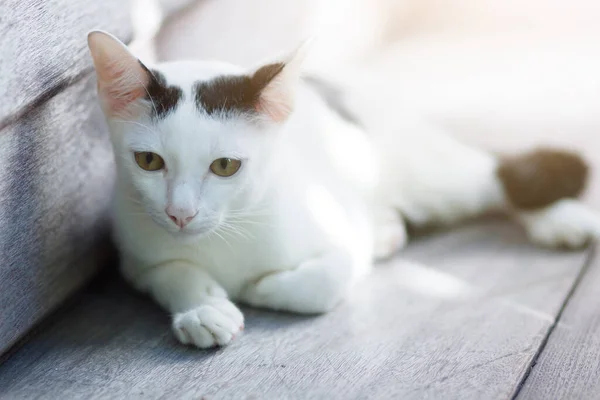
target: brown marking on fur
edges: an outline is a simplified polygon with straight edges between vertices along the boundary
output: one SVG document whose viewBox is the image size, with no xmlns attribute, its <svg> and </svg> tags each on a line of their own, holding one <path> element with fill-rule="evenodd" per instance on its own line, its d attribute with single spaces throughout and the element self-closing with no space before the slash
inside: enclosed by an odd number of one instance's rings
<svg viewBox="0 0 600 400">
<path fill-rule="evenodd" d="M 261 93 L 268 85 L 283 69 L 285 65 L 282 63 L 275 63 L 264 66 L 259 69 L 251 76 L 245 75 L 238 76 L 232 75 L 218 77 L 209 81 L 196 83 L 194 87 L 196 105 L 201 110 L 203 110 L 210 115 L 219 112 L 229 113 L 233 112 L 248 113 L 254 113 L 259 112 L 258 110 Z"/>
<path fill-rule="evenodd" d="M 140 62 L 140 63 L 149 75 L 149 80 L 146 86 L 147 92 L 145 98 L 150 101 L 153 105 L 151 108 L 151 116 L 158 119 L 163 118 L 171 112 L 175 110 L 179 102 L 183 97 L 183 92 L 181 88 L 173 85 L 168 85 L 163 74 L 155 70 L 150 70 L 147 68 Z"/>
<path fill-rule="evenodd" d="M 578 197 L 584 191 L 588 175 L 588 166 L 581 156 L 576 153 L 562 150 L 543 149 L 502 159 L 497 171 L 498 176 L 502 182 L 507 199 L 513 207 L 522 210 L 534 210 L 548 206 L 561 199 Z"/>
</svg>

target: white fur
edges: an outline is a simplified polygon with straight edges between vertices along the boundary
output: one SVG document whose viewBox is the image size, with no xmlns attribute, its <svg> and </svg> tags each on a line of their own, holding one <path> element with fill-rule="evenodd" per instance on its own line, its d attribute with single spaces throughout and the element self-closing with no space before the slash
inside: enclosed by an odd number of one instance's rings
<svg viewBox="0 0 600 400">
<path fill-rule="evenodd" d="M 115 203 L 115 233 L 122 255 L 122 273 L 140 290 L 148 293 L 173 314 L 173 332 L 181 342 L 203 347 L 228 344 L 243 327 L 243 317 L 231 300 L 256 306 L 303 313 L 318 313 L 330 310 L 343 298 L 355 281 L 368 272 L 375 257 L 389 257 L 407 242 L 402 216 L 413 224 L 450 223 L 488 210 L 505 208 L 504 195 L 495 173 L 496 159 L 487 153 L 460 144 L 427 124 L 400 115 L 392 120 L 379 114 L 384 104 L 361 104 L 360 96 L 349 95 L 348 105 L 360 113 L 367 126 L 367 132 L 338 118 L 316 94 L 293 79 L 277 84 L 297 86 L 276 93 L 295 93 L 294 110 L 284 123 L 226 116 L 208 116 L 198 111 L 193 101 L 192 84 L 218 75 L 245 72 L 233 65 L 205 62 L 176 62 L 157 66 L 170 84 L 182 87 L 185 98 L 171 114 L 156 123 L 143 115 L 129 121 L 108 117 L 117 163 L 118 179 Z M 535 238 L 543 231 L 545 243 L 581 244 L 574 233 L 562 233 L 564 227 L 588 237 L 599 232 L 600 221 L 569 220 L 572 215 L 589 215 L 581 204 L 574 202 L 522 219 Z M 133 151 L 151 151 L 161 155 L 167 167 L 165 171 L 147 172 L 135 165 Z M 229 178 L 219 178 L 208 170 L 212 161 L 222 157 L 242 159 L 241 171 Z M 199 215 L 181 229 L 168 218 L 165 208 L 174 207 Z"/>
<path fill-rule="evenodd" d="M 573 248 L 579 247 L 585 244 L 592 237 L 600 237 L 600 216 L 586 207 L 578 201 L 570 199 L 565 199 L 559 201 L 552 205 L 541 210 L 529 212 L 523 212 L 518 215 L 524 226 L 531 240 L 536 244 L 547 247 L 558 247 L 563 246 Z"/>
</svg>

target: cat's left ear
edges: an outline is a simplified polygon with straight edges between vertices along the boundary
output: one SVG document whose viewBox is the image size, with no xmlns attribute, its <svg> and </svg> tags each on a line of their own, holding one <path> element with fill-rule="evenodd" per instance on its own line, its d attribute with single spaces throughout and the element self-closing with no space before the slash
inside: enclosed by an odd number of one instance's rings
<svg viewBox="0 0 600 400">
<path fill-rule="evenodd" d="M 258 113 L 267 117 L 274 122 L 281 122 L 285 121 L 292 111 L 294 107 L 295 94 L 301 74 L 301 70 L 302 64 L 306 56 L 311 40 L 306 40 L 292 52 L 288 54 L 278 58 L 278 60 L 254 69 L 250 74 L 252 83 L 254 87 L 259 89 L 258 101 L 255 104 L 255 108 Z"/>
<path fill-rule="evenodd" d="M 147 92 L 146 88 L 149 83 L 151 75 L 146 67 L 131 53 L 127 47 L 114 36 L 102 31 L 93 31 L 88 34 L 88 44 L 96 72 L 97 78 L 98 91 L 103 110 L 108 117 L 118 116 L 124 118 L 135 116 L 140 110 L 140 106 L 144 105 L 143 99 Z"/>
</svg>

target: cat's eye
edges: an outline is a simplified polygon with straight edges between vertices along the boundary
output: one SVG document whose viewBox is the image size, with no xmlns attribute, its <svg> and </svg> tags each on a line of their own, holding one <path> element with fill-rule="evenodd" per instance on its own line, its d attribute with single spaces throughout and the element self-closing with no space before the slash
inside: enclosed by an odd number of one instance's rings
<svg viewBox="0 0 600 400">
<path fill-rule="evenodd" d="M 139 167 L 147 171 L 157 171 L 163 169 L 165 165 L 164 161 L 162 157 L 155 153 L 151 152 L 135 152 L 135 159 Z"/>
<path fill-rule="evenodd" d="M 210 170 L 216 175 L 223 177 L 229 177 L 233 175 L 240 169 L 241 165 L 241 161 L 239 160 L 227 158 L 221 158 L 212 162 L 210 166 Z"/>
</svg>

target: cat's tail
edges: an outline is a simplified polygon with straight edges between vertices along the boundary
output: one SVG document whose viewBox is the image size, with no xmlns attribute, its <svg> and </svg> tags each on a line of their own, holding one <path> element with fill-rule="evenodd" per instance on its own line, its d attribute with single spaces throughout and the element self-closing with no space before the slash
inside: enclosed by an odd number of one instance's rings
<svg viewBox="0 0 600 400">
<path fill-rule="evenodd" d="M 541 148 L 536 150 L 514 156 L 501 157 L 497 169 L 497 174 L 502 184 L 507 199 L 511 206 L 522 211 L 532 211 L 546 207 L 562 199 L 577 198 L 583 193 L 586 187 L 589 175 L 589 168 L 582 156 L 574 152 L 564 150 L 545 148 Z"/>
<path fill-rule="evenodd" d="M 600 214 L 592 210 L 577 199 L 582 195 L 586 188 L 590 174 L 588 165 L 581 155 L 574 152 L 556 149 L 542 148 L 537 150 L 514 156 L 500 158 L 496 170 L 496 175 L 503 189 L 504 197 L 508 207 L 522 223 L 531 239 L 538 244 L 554 247 L 560 245 L 579 247 L 592 238 L 600 239 Z"/>
</svg>

